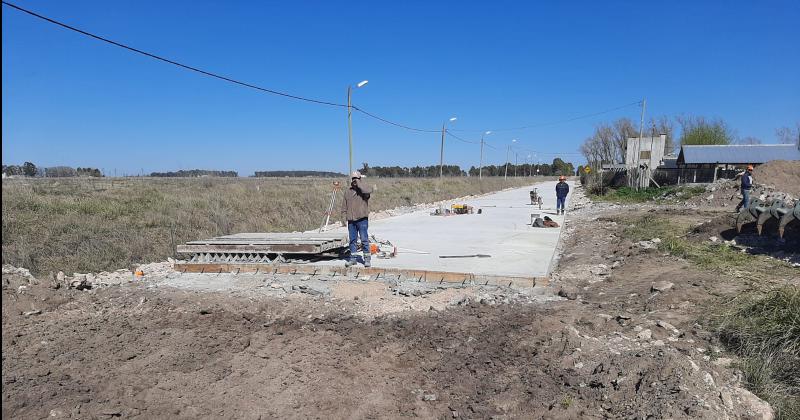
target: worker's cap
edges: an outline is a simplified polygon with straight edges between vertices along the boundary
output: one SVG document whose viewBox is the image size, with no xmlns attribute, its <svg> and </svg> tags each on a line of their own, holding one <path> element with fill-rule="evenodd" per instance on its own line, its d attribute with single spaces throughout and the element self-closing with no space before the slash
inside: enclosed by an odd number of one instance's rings
<svg viewBox="0 0 800 420">
<path fill-rule="evenodd" d="M 351 174 L 351 178 L 362 178 L 362 174 L 358 171 L 353 171 Z"/>
<path fill-rule="evenodd" d="M 751 171 L 755 168 L 751 165 L 748 165 L 747 168 L 748 171 Z"/>
<path fill-rule="evenodd" d="M 562 176 L 564 175 L 560 176 L 559 177 L 559 181 L 563 181 L 566 180 L 566 176 Z"/>
</svg>

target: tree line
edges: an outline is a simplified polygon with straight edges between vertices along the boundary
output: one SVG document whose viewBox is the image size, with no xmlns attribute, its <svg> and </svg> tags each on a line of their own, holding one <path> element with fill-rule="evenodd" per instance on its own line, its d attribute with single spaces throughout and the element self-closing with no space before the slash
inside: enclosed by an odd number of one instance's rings
<svg viewBox="0 0 800 420">
<path fill-rule="evenodd" d="M 643 136 L 657 136 L 662 134 L 666 135 L 665 150 L 665 155 L 674 154 L 681 145 L 717 145 L 740 144 L 761 144 L 762 140 L 752 136 L 740 137 L 723 119 L 711 119 L 700 116 L 680 116 L 672 118 L 665 116 L 659 116 L 646 122 L 643 129 Z M 592 135 L 585 140 L 581 147 L 581 152 L 589 163 L 624 163 L 628 138 L 634 138 L 639 136 L 639 127 L 626 117 L 609 123 L 601 123 L 596 126 Z M 780 143 L 791 144 L 800 141 L 800 121 L 793 127 L 783 127 L 775 130 L 776 141 Z M 680 136 L 676 138 L 676 123 L 680 128 Z"/>
<path fill-rule="evenodd" d="M 282 170 L 280 171 L 256 171 L 254 175 L 256 177 L 318 177 L 335 178 L 346 177 L 345 174 L 335 172 L 317 171 L 295 170 Z"/>
<path fill-rule="evenodd" d="M 46 177 L 104 177 L 99 168 L 81 167 L 75 168 L 67 166 L 58 166 L 41 168 L 30 162 L 26 162 L 21 165 L 2 165 L 2 172 L 8 176 Z"/>
<path fill-rule="evenodd" d="M 505 176 L 506 172 L 510 176 L 532 176 L 571 175 L 575 173 L 575 168 L 572 163 L 568 163 L 559 158 L 555 158 L 551 164 L 515 164 L 487 165 L 481 170 L 473 165 L 469 170 L 464 170 L 458 165 L 444 165 L 441 170 L 443 176 L 479 176 L 479 172 L 482 176 Z M 364 162 L 360 172 L 365 175 L 389 178 L 408 177 L 438 177 L 440 173 L 440 165 L 406 167 L 396 166 L 371 166 Z"/>
<path fill-rule="evenodd" d="M 153 177 L 200 177 L 204 176 L 217 177 L 238 177 L 238 172 L 234 171 L 205 170 L 200 169 L 193 169 L 189 170 L 182 170 L 166 172 L 153 172 L 148 176 Z"/>
</svg>

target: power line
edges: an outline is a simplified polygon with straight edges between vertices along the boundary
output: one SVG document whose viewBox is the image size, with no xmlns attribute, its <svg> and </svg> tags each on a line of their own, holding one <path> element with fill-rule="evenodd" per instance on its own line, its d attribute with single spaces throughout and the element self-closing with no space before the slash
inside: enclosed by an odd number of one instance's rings
<svg viewBox="0 0 800 420">
<path fill-rule="evenodd" d="M 264 92 L 289 98 L 323 105 L 346 108 L 347 104 L 338 103 L 295 95 L 266 88 L 211 72 L 151 53 L 136 48 L 89 32 L 72 26 L 29 10 L 8 2 L 2 1 L 3 4 L 30 15 L 45 21 L 75 32 L 106 43 L 170 64 L 211 77 L 215 78 Z M 364 114 L 365 115 L 388 124 L 412 131 L 433 133 L 439 131 L 434 129 L 422 129 L 409 126 L 386 119 L 351 104 L 351 108 Z"/>
<path fill-rule="evenodd" d="M 449 130 L 446 130 L 446 134 L 462 142 L 470 144 L 480 144 L 480 142 L 478 141 L 472 141 L 464 139 L 454 134 Z"/>
<path fill-rule="evenodd" d="M 588 118 L 605 114 L 629 107 L 635 105 L 640 105 L 642 101 L 636 101 L 631 103 L 630 103 L 613 108 L 593 113 L 578 116 L 566 119 L 560 120 L 517 127 L 507 128 L 491 129 L 490 131 L 496 132 L 511 131 L 515 131 L 560 124 L 575 121 L 581 119 Z M 453 131 L 470 132 L 480 132 L 484 130 L 467 130 L 462 129 Z"/>
<path fill-rule="evenodd" d="M 211 72 L 151 53 L 130 46 L 89 32 L 72 26 L 29 10 L 8 2 L 2 1 L 3 4 L 30 15 L 63 28 L 73 31 L 80 34 L 145 56 L 154 59 L 211 77 L 264 92 L 289 98 L 323 105 L 347 108 L 347 104 L 338 103 L 295 95 L 266 88 Z M 351 104 L 351 108 L 362 113 L 367 116 L 385 123 L 412 131 L 433 133 L 439 131 L 434 129 L 423 129 L 412 127 L 383 118 Z"/>
<path fill-rule="evenodd" d="M 432 129 L 424 129 L 416 128 L 397 123 L 368 112 L 354 105 L 350 105 L 352 109 L 360 112 L 367 116 L 391 125 L 395 126 L 412 131 L 421 132 L 432 133 L 436 133 L 440 130 Z"/>
<path fill-rule="evenodd" d="M 259 86 L 208 71 L 151 53 L 136 48 L 86 31 L 45 16 L 3 0 L 2 4 L 63 28 L 117 47 L 194 72 L 210 77 L 271 94 L 311 103 L 342 108 L 347 108 L 347 104 L 338 103 L 296 95 Z M 611 109 L 553 122 L 510 128 L 496 129 L 491 131 L 512 131 L 557 124 L 568 122 L 612 112 L 629 106 L 642 104 L 638 101 Z M 411 131 L 430 133 L 440 132 L 436 129 L 425 129 L 413 127 L 384 118 L 351 104 L 351 108 L 369 117 L 388 124 Z M 462 130 L 450 129 L 447 133 L 461 141 L 467 143 L 478 144 L 478 142 L 473 142 L 453 135 L 450 131 L 459 131 L 466 132 L 471 130 Z M 484 143 L 489 147 L 495 149 L 490 144 Z"/>
<path fill-rule="evenodd" d="M 240 81 L 178 62 L 167 58 L 132 47 L 74 27 L 47 17 L 5 1 L 2 1 L 3 4 L 40 19 L 64 28 L 95 39 L 154 59 L 205 75 L 211 77 L 268 93 L 308 102 L 337 107 L 347 107 L 347 105 L 299 96 L 266 88 Z"/>
</svg>

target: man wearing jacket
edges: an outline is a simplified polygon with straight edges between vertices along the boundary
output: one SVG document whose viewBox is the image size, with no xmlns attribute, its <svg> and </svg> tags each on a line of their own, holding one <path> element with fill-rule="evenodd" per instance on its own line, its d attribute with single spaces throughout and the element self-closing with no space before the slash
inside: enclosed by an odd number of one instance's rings
<svg viewBox="0 0 800 420">
<path fill-rule="evenodd" d="M 565 208 L 565 201 L 567 196 L 569 192 L 569 185 L 565 182 L 567 178 L 563 175 L 559 177 L 559 181 L 555 188 L 557 199 L 557 214 L 564 214 Z"/>
<path fill-rule="evenodd" d="M 370 248 L 368 230 L 368 221 L 369 211 L 368 202 L 373 189 L 362 180 L 362 174 L 358 171 L 354 171 L 351 175 L 351 183 L 349 188 L 344 191 L 344 196 L 342 208 L 342 224 L 344 225 L 346 220 L 349 234 L 349 240 L 350 256 L 345 265 L 349 267 L 356 264 L 356 245 L 359 235 L 361 239 L 364 264 L 364 267 L 371 267 Z"/>
<path fill-rule="evenodd" d="M 753 166 L 749 165 L 746 171 L 742 174 L 741 183 L 741 192 L 743 197 L 741 202 L 736 206 L 736 213 L 742 208 L 747 209 L 749 205 L 749 197 L 753 184 L 753 175 L 752 177 Z"/>
</svg>

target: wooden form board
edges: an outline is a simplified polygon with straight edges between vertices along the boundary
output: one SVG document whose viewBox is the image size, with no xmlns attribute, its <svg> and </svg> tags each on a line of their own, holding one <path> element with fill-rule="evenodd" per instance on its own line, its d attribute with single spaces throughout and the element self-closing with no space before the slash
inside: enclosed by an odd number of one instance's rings
<svg viewBox="0 0 800 420">
<path fill-rule="evenodd" d="M 297 233 L 241 233 L 243 234 L 230 235 L 202 240 L 191 241 L 177 247 L 177 253 L 284 253 L 317 254 L 348 246 L 348 238 L 343 234 Z"/>
<path fill-rule="evenodd" d="M 457 283 L 475 285 L 490 285 L 507 286 L 519 288 L 530 288 L 538 286 L 546 286 L 550 281 L 544 277 L 525 277 L 478 275 L 470 273 L 463 273 L 420 270 L 370 267 L 372 268 L 334 266 L 307 264 L 300 265 L 292 264 L 280 264 L 276 265 L 249 263 L 176 263 L 173 268 L 177 271 L 187 273 L 233 273 L 294 274 L 354 277 L 368 276 L 375 279 L 395 277 L 435 283 Z"/>
</svg>

